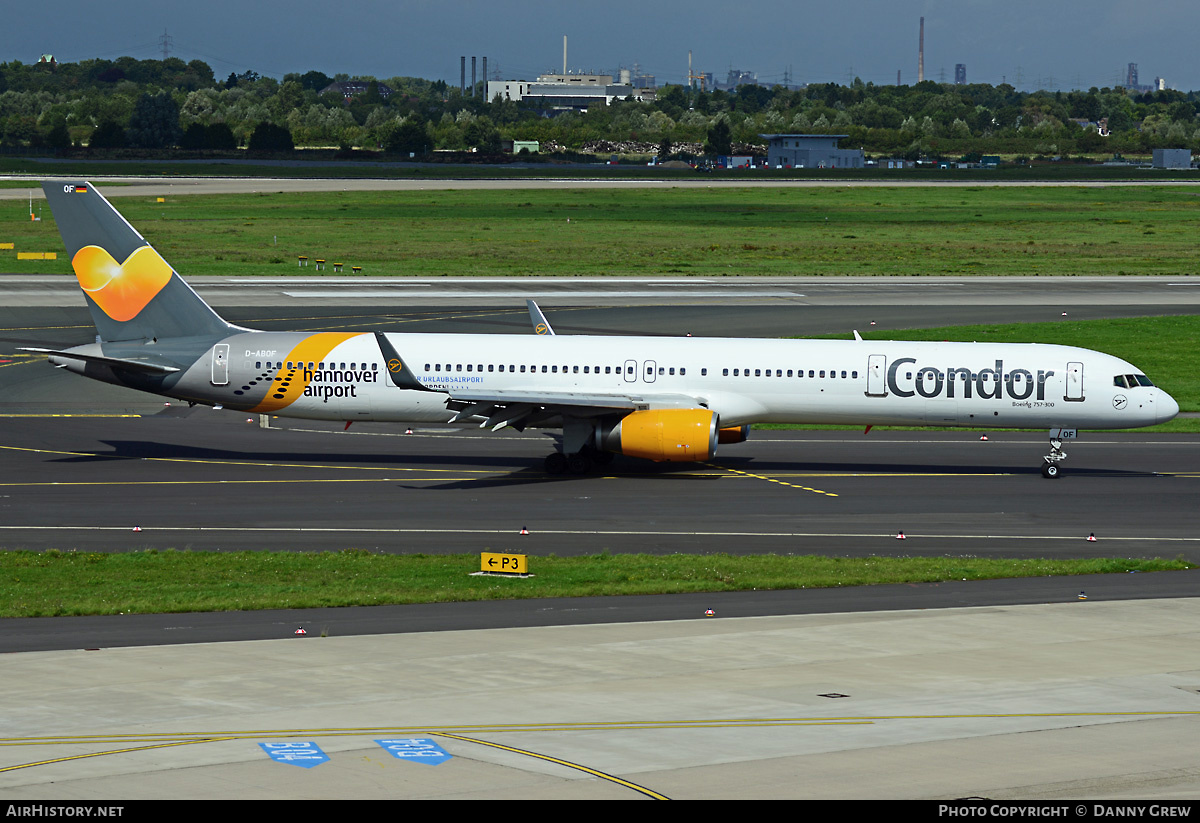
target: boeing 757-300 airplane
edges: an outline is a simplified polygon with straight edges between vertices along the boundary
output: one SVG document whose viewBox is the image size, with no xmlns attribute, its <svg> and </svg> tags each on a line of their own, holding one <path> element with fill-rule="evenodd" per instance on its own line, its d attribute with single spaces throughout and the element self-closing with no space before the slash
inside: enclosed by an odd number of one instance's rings
<svg viewBox="0 0 1200 823">
<path fill-rule="evenodd" d="M 706 461 L 720 444 L 743 442 L 754 423 L 898 425 L 1050 429 L 1051 447 L 1041 466 L 1044 477 L 1058 477 L 1062 442 L 1080 428 L 1107 429 L 1149 426 L 1172 419 L 1179 411 L 1176 401 L 1130 363 L 1100 352 L 1061 345 L 862 341 L 794 340 L 555 335 L 536 306 L 529 307 L 538 335 L 265 332 L 234 326 L 218 316 L 90 183 L 42 184 L 98 332 L 96 342 L 61 350 L 40 349 L 54 365 L 88 377 L 180 400 L 254 413 L 337 421 L 470 422 L 489 428 L 561 427 L 561 449 L 544 460 L 548 473 L 583 473 L 618 453 L 656 461 Z"/>
</svg>

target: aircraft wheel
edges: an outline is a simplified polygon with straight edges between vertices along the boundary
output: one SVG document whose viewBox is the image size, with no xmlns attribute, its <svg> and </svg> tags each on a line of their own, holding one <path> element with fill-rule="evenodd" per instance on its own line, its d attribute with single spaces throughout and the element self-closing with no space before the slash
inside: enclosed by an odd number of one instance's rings
<svg viewBox="0 0 1200 823">
<path fill-rule="evenodd" d="M 1050 463 L 1044 463 L 1042 467 L 1042 476 L 1049 479 L 1056 479 L 1059 477 L 1060 473 L 1058 466 Z"/>
<path fill-rule="evenodd" d="M 592 466 L 592 461 L 588 455 L 582 452 L 570 454 L 566 459 L 567 470 L 572 474 L 584 474 L 591 470 Z"/>
<path fill-rule="evenodd" d="M 546 457 L 544 463 L 544 469 L 546 473 L 554 475 L 562 474 L 568 469 L 568 462 L 567 457 L 558 452 L 554 452 Z"/>
</svg>

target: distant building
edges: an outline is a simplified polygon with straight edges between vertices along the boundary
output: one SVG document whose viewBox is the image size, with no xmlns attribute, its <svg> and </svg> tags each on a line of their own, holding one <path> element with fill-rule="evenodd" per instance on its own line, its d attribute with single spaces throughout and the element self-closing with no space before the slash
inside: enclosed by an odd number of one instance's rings
<svg viewBox="0 0 1200 823">
<path fill-rule="evenodd" d="M 838 140 L 848 135 L 804 134 L 763 134 L 759 136 L 768 141 L 768 164 L 772 166 L 781 166 L 795 168 L 863 168 L 866 163 L 863 150 L 838 149 Z"/>
<path fill-rule="evenodd" d="M 1162 169 L 1191 169 L 1192 158 L 1190 150 L 1184 149 L 1154 149 L 1152 157 L 1152 167 Z"/>
<path fill-rule="evenodd" d="M 729 69 L 726 83 L 719 87 L 724 90 L 729 91 L 735 90 L 742 85 L 758 85 L 757 72 Z"/>
<path fill-rule="evenodd" d="M 964 85 L 967 83 L 966 74 L 966 65 L 960 63 L 955 65 L 955 85 Z"/>
<path fill-rule="evenodd" d="M 540 75 L 536 81 L 487 81 L 487 100 L 494 100 L 498 95 L 502 100 L 525 101 L 530 102 L 544 112 L 552 112 L 572 110 L 585 111 L 593 105 L 609 105 L 613 100 L 626 98 L 643 99 L 643 91 L 628 83 L 614 83 L 612 75 L 576 74 Z"/>
<path fill-rule="evenodd" d="M 334 92 L 342 95 L 345 104 L 349 104 L 354 97 L 366 93 L 369 87 L 369 81 L 352 80 L 354 81 L 334 82 L 320 90 L 319 94 Z M 389 87 L 382 83 L 376 83 L 381 99 L 387 100 L 393 92 Z"/>
</svg>

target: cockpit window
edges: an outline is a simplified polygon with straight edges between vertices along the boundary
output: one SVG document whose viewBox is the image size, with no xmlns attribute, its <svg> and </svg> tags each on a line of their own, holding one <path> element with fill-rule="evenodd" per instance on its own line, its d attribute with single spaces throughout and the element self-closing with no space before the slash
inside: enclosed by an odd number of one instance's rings
<svg viewBox="0 0 1200 823">
<path fill-rule="evenodd" d="M 1121 375 L 1114 376 L 1114 386 L 1122 388 L 1128 388 L 1125 376 Z"/>
<path fill-rule="evenodd" d="M 1148 387 L 1152 387 L 1154 385 L 1147 376 L 1139 374 L 1135 376 L 1139 385 Z"/>
</svg>

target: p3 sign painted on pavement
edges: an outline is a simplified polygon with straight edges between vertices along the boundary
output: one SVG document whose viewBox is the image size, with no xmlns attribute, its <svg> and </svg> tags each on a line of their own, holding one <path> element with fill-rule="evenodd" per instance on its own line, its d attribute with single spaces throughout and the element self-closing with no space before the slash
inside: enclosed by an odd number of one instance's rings
<svg viewBox="0 0 1200 823">
<path fill-rule="evenodd" d="M 405 738 L 403 739 L 379 739 L 374 741 L 395 758 L 432 765 L 438 765 L 453 758 L 432 739 L 428 738 Z"/>
</svg>

